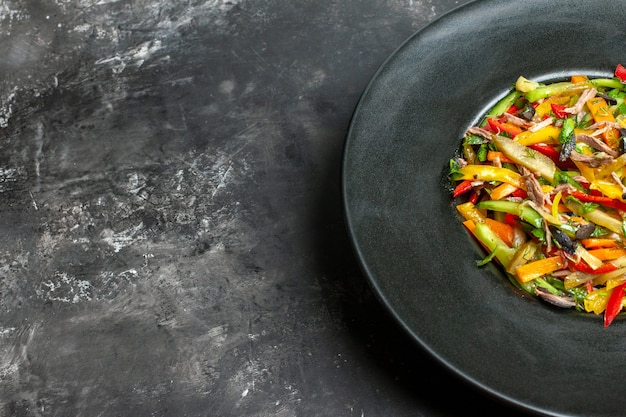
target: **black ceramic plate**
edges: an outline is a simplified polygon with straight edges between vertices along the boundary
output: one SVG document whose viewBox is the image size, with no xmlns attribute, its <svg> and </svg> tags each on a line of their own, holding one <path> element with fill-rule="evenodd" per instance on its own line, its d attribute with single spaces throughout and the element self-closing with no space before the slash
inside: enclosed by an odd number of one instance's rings
<svg viewBox="0 0 626 417">
<path fill-rule="evenodd" d="M 412 36 L 382 65 L 358 103 L 345 146 L 342 179 L 348 229 L 367 278 L 383 303 L 416 342 L 468 382 L 511 405 L 540 414 L 556 416 L 626 416 L 626 321 L 621 317 L 605 330 L 600 316 L 559 309 L 518 293 L 496 267 L 476 268 L 476 262 L 482 255 L 459 221 L 446 186 L 448 162 L 459 145 L 464 131 L 489 107 L 510 89 L 518 76 L 547 81 L 578 73 L 610 77 L 617 63 L 626 63 L 626 1 L 555 0 L 514 1 L 487 0 L 474 2 L 453 11 Z"/>
</svg>

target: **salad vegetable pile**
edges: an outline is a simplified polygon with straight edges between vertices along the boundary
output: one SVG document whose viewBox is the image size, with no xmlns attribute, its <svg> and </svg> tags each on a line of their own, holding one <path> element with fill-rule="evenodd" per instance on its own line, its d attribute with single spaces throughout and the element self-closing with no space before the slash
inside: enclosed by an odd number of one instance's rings
<svg viewBox="0 0 626 417">
<path fill-rule="evenodd" d="M 613 78 L 593 78 L 583 75 L 544 85 L 519 76 L 513 90 L 496 104 L 477 125 L 467 129 L 457 156 L 450 160 L 450 175 L 456 208 L 464 220 L 463 224 L 489 253 L 478 265 L 494 261 L 500 264 L 512 282 L 521 289 L 557 306 L 603 315 L 604 327 L 608 327 L 626 304 L 626 104 L 626 68 L 620 64 L 616 67 Z"/>
</svg>

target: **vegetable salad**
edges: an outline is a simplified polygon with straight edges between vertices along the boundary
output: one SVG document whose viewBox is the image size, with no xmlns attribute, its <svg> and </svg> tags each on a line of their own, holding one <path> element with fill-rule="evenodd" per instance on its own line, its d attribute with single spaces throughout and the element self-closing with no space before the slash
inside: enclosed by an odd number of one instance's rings
<svg viewBox="0 0 626 417">
<path fill-rule="evenodd" d="M 512 282 L 521 289 L 554 305 L 602 315 L 605 328 L 610 325 L 626 304 L 626 143 L 626 67 L 616 66 L 613 78 L 594 78 L 578 75 L 563 81 L 545 84 L 519 77 L 513 90 L 496 104 L 479 123 L 466 131 L 458 155 L 450 161 L 450 177 L 453 182 L 453 196 L 464 225 L 489 253 L 478 266 L 494 261 L 500 264 Z"/>
</svg>

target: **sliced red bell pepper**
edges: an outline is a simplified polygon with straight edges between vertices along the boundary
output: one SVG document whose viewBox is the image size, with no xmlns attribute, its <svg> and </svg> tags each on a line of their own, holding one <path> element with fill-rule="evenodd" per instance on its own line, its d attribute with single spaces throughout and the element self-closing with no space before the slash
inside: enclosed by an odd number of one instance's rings
<svg viewBox="0 0 626 417">
<path fill-rule="evenodd" d="M 556 165 L 563 169 L 577 169 L 576 165 L 569 159 L 565 161 L 560 161 L 560 153 L 557 149 L 552 146 L 548 145 L 544 143 L 538 143 L 527 146 L 530 148 L 544 155 L 549 157 Z"/>
<path fill-rule="evenodd" d="M 528 146 L 528 147 L 549 157 L 554 161 L 555 157 L 558 161 L 558 158 L 560 154 L 558 150 L 551 146 L 543 143 L 538 143 L 536 144 L 532 144 Z"/>
<path fill-rule="evenodd" d="M 527 192 L 524 190 L 520 188 L 518 188 L 510 194 L 510 196 L 515 197 L 523 198 L 523 199 L 527 198 Z"/>
<path fill-rule="evenodd" d="M 590 189 L 588 192 L 589 195 L 602 197 L 604 196 L 601 191 L 593 189 Z"/>
<path fill-rule="evenodd" d="M 566 111 L 565 113 L 566 106 L 560 104 L 552 103 L 551 104 L 551 108 L 554 115 L 561 119 L 567 118 L 569 115 Z"/>
<path fill-rule="evenodd" d="M 509 123 L 502 122 L 498 120 L 490 117 L 487 121 L 489 126 L 494 133 L 504 132 L 508 134 L 512 137 L 514 137 L 523 131 L 520 127 Z"/>
<path fill-rule="evenodd" d="M 510 213 L 506 213 L 504 217 L 504 223 L 505 223 L 511 226 L 517 226 L 519 225 L 520 217 L 514 214 Z"/>
<path fill-rule="evenodd" d="M 606 273 L 614 271 L 619 268 L 613 264 L 609 263 L 603 263 L 598 269 L 594 269 L 585 261 L 581 259 L 580 261 L 573 265 L 575 269 L 579 271 L 584 273 L 597 275 Z"/>
<path fill-rule="evenodd" d="M 624 296 L 624 290 L 626 286 L 626 282 L 613 288 L 608 300 L 604 316 L 604 328 L 608 327 L 619 313 L 622 308 L 622 300 Z"/>
<path fill-rule="evenodd" d="M 511 114 L 516 114 L 519 110 L 515 105 L 511 105 L 507 111 L 505 112 Z"/>
<path fill-rule="evenodd" d="M 604 206 L 617 209 L 617 210 L 626 211 L 626 203 L 620 200 L 600 195 L 590 194 L 585 193 L 580 191 L 574 191 L 570 192 L 571 197 L 572 196 L 583 202 L 588 202 L 600 204 L 604 205 Z"/>
<path fill-rule="evenodd" d="M 615 70 L 615 76 L 620 79 L 623 83 L 626 83 L 626 66 L 625 68 L 622 64 L 618 64 Z"/>
<path fill-rule="evenodd" d="M 468 192 L 473 188 L 471 180 L 465 180 L 461 182 L 454 188 L 453 193 L 453 197 L 456 197 L 455 198 Z"/>
<path fill-rule="evenodd" d="M 591 202 L 601 204 L 611 204 L 614 199 L 597 194 L 592 191 L 590 193 L 586 193 L 581 191 L 572 191 L 568 194 L 583 202 Z"/>
<path fill-rule="evenodd" d="M 480 196 L 480 192 L 477 190 L 473 190 L 470 195 L 469 200 L 472 204 L 477 204 Z"/>
<path fill-rule="evenodd" d="M 613 199 L 613 205 L 612 207 L 618 210 L 622 211 L 626 211 L 626 203 L 622 201 L 617 199 Z"/>
</svg>

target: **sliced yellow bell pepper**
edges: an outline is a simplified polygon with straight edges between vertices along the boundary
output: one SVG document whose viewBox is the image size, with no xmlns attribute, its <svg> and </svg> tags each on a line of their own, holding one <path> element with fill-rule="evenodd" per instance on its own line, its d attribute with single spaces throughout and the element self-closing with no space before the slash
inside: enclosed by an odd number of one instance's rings
<svg viewBox="0 0 626 417">
<path fill-rule="evenodd" d="M 606 280 L 605 287 L 607 290 L 611 290 L 616 287 L 626 282 L 626 276 L 622 272 L 621 276 L 610 280 Z"/>
<path fill-rule="evenodd" d="M 575 128 L 574 131 L 575 135 L 584 134 L 588 135 L 592 135 L 594 131 L 592 130 L 587 129 Z M 587 146 L 588 148 L 588 145 L 582 143 L 578 146 Z M 591 147 L 590 149 L 592 149 Z"/>
<path fill-rule="evenodd" d="M 560 128 L 552 125 L 548 125 L 534 132 L 527 130 L 515 136 L 515 141 L 523 145 L 527 146 L 538 143 L 557 144 L 559 135 L 561 130 Z"/>
<path fill-rule="evenodd" d="M 506 182 L 519 188 L 526 189 L 524 182 L 520 174 L 507 168 L 499 167 L 488 165 L 467 165 L 458 171 L 463 175 L 462 179 L 486 181 L 495 181 Z"/>
<path fill-rule="evenodd" d="M 476 208 L 474 204 L 470 201 L 463 203 L 456 206 L 457 210 L 466 220 L 470 220 L 476 223 L 484 223 L 486 217 L 483 210 Z"/>
<path fill-rule="evenodd" d="M 560 191 L 559 190 L 553 199 L 552 204 L 552 216 L 556 218 L 558 218 L 559 214 L 559 204 L 561 200 L 562 196 L 562 192 Z"/>
<path fill-rule="evenodd" d="M 603 288 L 600 288 L 588 293 L 584 300 L 584 307 L 587 312 L 593 312 L 596 314 L 600 314 L 605 311 L 610 293 L 611 292 Z"/>
<path fill-rule="evenodd" d="M 590 183 L 590 189 L 597 190 L 601 191 L 605 196 L 610 198 L 622 200 L 623 191 L 621 187 L 613 181 L 609 180 L 595 179 Z"/>
<path fill-rule="evenodd" d="M 586 178 L 589 183 L 593 182 L 596 178 L 596 172 L 597 170 L 582 162 L 577 161 L 573 161 L 581 175 Z"/>
<path fill-rule="evenodd" d="M 567 275 L 564 279 L 564 285 L 565 289 L 571 289 L 587 283 L 592 281 L 595 275 L 584 273 L 579 271 L 575 271 Z"/>
<path fill-rule="evenodd" d="M 552 110 L 551 104 L 555 104 L 564 105 L 568 103 L 571 97 L 567 96 L 551 96 L 546 99 L 540 104 L 535 108 L 535 114 L 542 117 L 549 114 Z"/>
<path fill-rule="evenodd" d="M 626 165 L 626 154 L 622 154 L 617 158 L 610 164 L 598 170 L 596 174 L 597 178 L 606 178 L 610 176 L 612 172 L 614 172 L 620 169 Z"/>
</svg>

